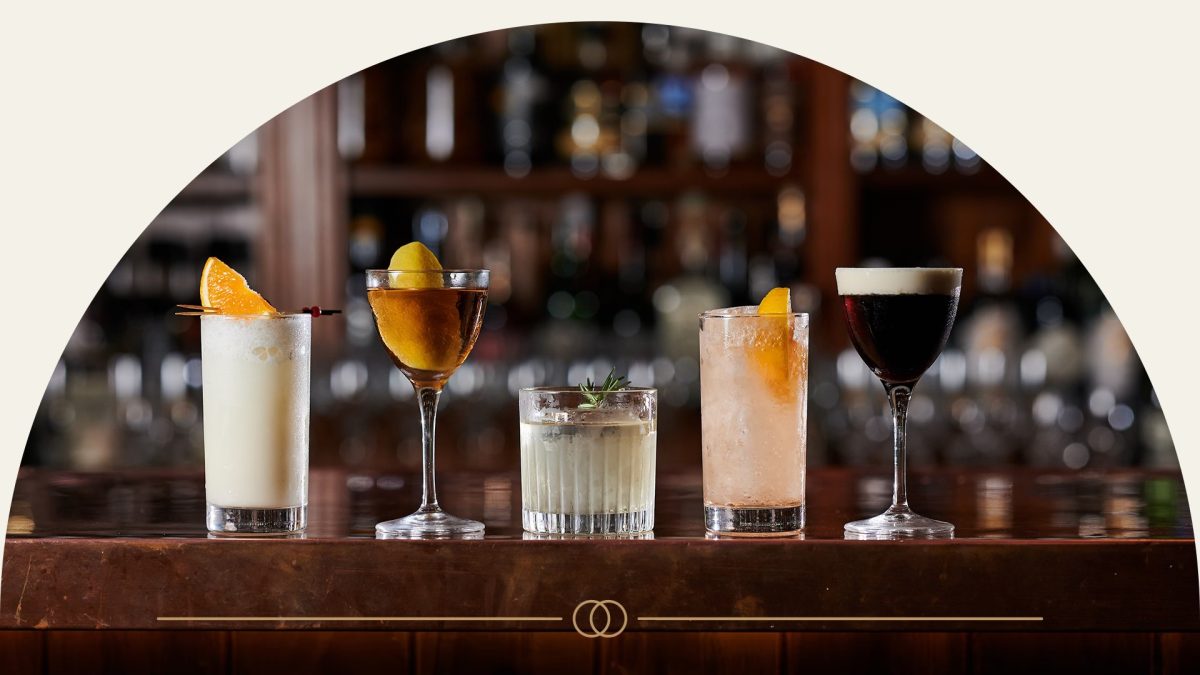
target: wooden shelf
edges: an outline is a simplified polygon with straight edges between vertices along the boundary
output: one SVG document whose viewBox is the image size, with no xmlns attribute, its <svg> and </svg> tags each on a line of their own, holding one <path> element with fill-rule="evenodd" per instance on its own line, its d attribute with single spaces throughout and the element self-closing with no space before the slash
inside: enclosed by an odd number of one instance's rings
<svg viewBox="0 0 1200 675">
<path fill-rule="evenodd" d="M 251 177 L 226 173 L 206 172 L 200 174 L 179 193 L 176 200 L 185 201 L 234 201 L 248 198 L 252 192 L 252 181 Z"/>
<path fill-rule="evenodd" d="M 781 178 L 753 168 L 738 168 L 716 175 L 692 168 L 677 170 L 658 168 L 643 169 L 625 180 L 606 177 L 581 178 L 565 168 L 548 168 L 535 171 L 522 178 L 511 177 L 498 168 L 472 166 L 468 167 L 361 166 L 350 169 L 350 193 L 358 197 L 418 197 L 460 195 L 541 195 L 579 191 L 600 195 L 623 196 L 651 196 L 677 194 L 691 190 L 719 193 L 773 194 L 786 185 L 807 183 L 797 171 Z M 885 191 L 1012 191 L 1012 185 L 992 167 L 985 165 L 972 174 L 951 169 L 941 174 L 934 174 L 915 166 L 893 169 L 880 169 L 858 176 L 861 186 L 867 189 Z M 204 188 L 209 193 L 234 189 L 214 181 Z"/>
<path fill-rule="evenodd" d="M 944 191 L 957 192 L 972 191 L 1016 193 L 1015 189 L 1002 175 L 989 165 L 983 164 L 975 173 L 967 173 L 951 168 L 940 174 L 931 173 L 918 166 L 908 166 L 896 169 L 881 168 L 858 176 L 862 186 L 867 189 L 883 191 Z"/>
<path fill-rule="evenodd" d="M 693 189 L 709 192 L 771 195 L 787 184 L 803 184 L 798 172 L 781 177 L 774 177 L 761 170 L 746 168 L 731 169 L 722 175 L 712 175 L 696 169 L 677 170 L 649 168 L 638 171 L 627 179 L 615 179 L 606 177 L 580 178 L 566 168 L 551 168 L 536 170 L 521 178 L 513 178 L 497 168 L 453 167 L 362 166 L 350 169 L 350 192 L 355 197 L 423 197 L 461 195 L 551 195 L 579 191 L 597 195 L 622 196 L 658 196 L 682 193 Z"/>
</svg>

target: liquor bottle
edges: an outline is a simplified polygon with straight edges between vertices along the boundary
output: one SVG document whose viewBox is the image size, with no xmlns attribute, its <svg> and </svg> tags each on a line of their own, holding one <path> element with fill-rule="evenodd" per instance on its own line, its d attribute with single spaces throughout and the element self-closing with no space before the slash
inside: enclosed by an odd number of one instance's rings
<svg viewBox="0 0 1200 675">
<path fill-rule="evenodd" d="M 601 88 L 595 80 L 585 78 L 576 81 L 570 88 L 566 123 L 560 132 L 557 143 L 559 153 L 569 164 L 573 173 L 582 178 L 591 178 L 598 173 L 600 166 L 600 155 L 609 150 L 614 139 L 604 133 L 600 123 L 602 104 Z"/>
<path fill-rule="evenodd" d="M 442 259 L 447 266 L 463 269 L 473 269 L 482 268 L 483 264 L 485 204 L 476 197 L 461 197 L 450 200 L 446 207 L 447 226 L 444 247 L 445 255 Z"/>
<path fill-rule="evenodd" d="M 772 240 L 768 244 L 768 250 L 773 252 L 776 283 L 791 287 L 793 310 L 803 312 L 815 312 L 819 305 L 820 293 L 809 277 L 805 268 L 803 249 L 808 234 L 807 201 L 804 191 L 797 185 L 788 184 L 781 188 L 776 197 L 775 226 Z"/>
<path fill-rule="evenodd" d="M 337 143 L 339 155 L 347 162 L 354 162 L 362 157 L 365 150 L 366 140 L 365 79 L 362 73 L 357 73 L 340 80 L 337 86 Z"/>
<path fill-rule="evenodd" d="M 748 286 L 747 216 L 744 211 L 734 206 L 727 205 L 720 209 L 718 217 L 719 241 L 718 266 L 718 277 L 734 303 L 749 301 Z"/>
<path fill-rule="evenodd" d="M 967 361 L 967 385 L 975 395 L 977 411 L 965 403 L 961 412 L 972 417 L 964 425 L 969 431 L 976 462 L 991 464 L 1007 461 L 1016 448 L 1014 435 L 1020 432 L 1021 426 L 1018 422 L 1018 405 L 1012 394 L 1016 387 L 1017 364 L 1023 335 L 1017 306 L 1011 294 L 1012 272 L 1012 235 L 1005 229 L 995 227 L 982 230 L 977 237 L 977 295 L 959 332 Z"/>
<path fill-rule="evenodd" d="M 1087 465 L 1096 467 L 1125 465 L 1130 462 L 1137 439 L 1134 427 L 1137 420 L 1137 374 L 1142 370 L 1132 343 L 1120 322 L 1110 307 L 1105 307 L 1086 327 L 1085 355 L 1088 375 L 1086 407 L 1089 414 L 1080 434 L 1080 441 L 1086 443 Z"/>
<path fill-rule="evenodd" d="M 982 165 L 982 160 L 977 153 L 959 139 L 955 138 L 951 144 L 955 162 L 956 169 L 961 173 L 970 174 L 976 173 Z"/>
<path fill-rule="evenodd" d="M 669 167 L 687 167 L 693 164 L 688 125 L 694 106 L 694 82 L 690 72 L 693 57 L 688 42 L 689 31 L 679 27 L 647 26 L 642 30 L 643 52 L 649 61 L 657 67 L 650 81 L 651 98 L 653 102 L 648 119 L 648 154 L 654 163 Z"/>
<path fill-rule="evenodd" d="M 699 345 L 696 339 L 696 317 L 702 312 L 714 308 L 728 306 L 731 300 L 729 291 L 714 279 L 716 275 L 711 273 L 716 264 L 711 247 L 712 236 L 707 219 L 710 208 L 708 198 L 699 193 L 691 193 L 680 198 L 675 210 L 677 223 L 674 238 L 680 273 L 654 290 L 653 301 L 656 312 L 661 352 L 674 361 L 676 373 L 676 389 L 667 395 L 678 403 L 684 402 L 698 392 Z"/>
<path fill-rule="evenodd" d="M 536 161 L 545 159 L 545 147 L 536 131 L 540 126 L 536 118 L 540 104 L 546 94 L 546 81 L 540 71 L 536 58 L 536 31 L 531 27 L 513 28 L 507 35 L 508 55 L 502 66 L 499 81 L 497 122 L 500 126 L 497 134 L 501 140 L 500 156 L 504 170 L 509 176 L 520 178 L 528 175 Z"/>
<path fill-rule="evenodd" d="M 518 323 L 543 319 L 545 315 L 545 301 L 548 291 L 549 276 L 544 273 L 551 255 L 546 236 L 541 230 L 535 213 L 520 202 L 509 202 L 498 207 L 498 237 L 507 251 L 510 264 L 510 299 L 506 306 L 509 320 Z"/>
<path fill-rule="evenodd" d="M 455 149 L 455 77 L 450 67 L 440 62 L 429 67 L 426 74 L 425 89 L 425 122 L 424 146 L 428 157 L 438 162 L 445 161 L 451 157 Z"/>
<path fill-rule="evenodd" d="M 617 336 L 627 340 L 640 338 L 649 319 L 644 308 L 646 263 L 644 247 L 635 224 L 635 215 L 624 200 L 612 198 L 603 201 L 601 205 L 598 236 L 598 248 L 593 257 L 597 262 L 592 287 L 598 296 L 600 307 L 596 323 L 599 330 L 611 329 Z M 633 346 L 626 342 L 620 342 L 620 346 Z"/>
<path fill-rule="evenodd" d="M 694 154 L 710 173 L 720 174 L 726 171 L 732 162 L 743 157 L 752 143 L 751 96 L 748 70 L 734 59 L 737 43 L 735 39 L 716 33 L 709 33 L 706 40 L 709 62 L 702 67 L 693 86 L 694 104 L 690 128 L 690 143 Z"/>
<path fill-rule="evenodd" d="M 620 151 L 609 162 L 610 166 L 605 170 L 614 177 L 629 177 L 642 164 L 646 161 L 649 148 L 648 138 L 651 102 L 649 85 L 639 76 L 634 75 L 623 84 L 621 94 L 622 110 L 619 124 L 620 128 Z"/>
<path fill-rule="evenodd" d="M 762 140 L 763 162 L 767 172 L 773 176 L 785 176 L 792 170 L 794 153 L 795 123 L 795 93 L 786 58 L 774 58 L 764 64 L 764 69 L 761 102 L 763 136 Z"/>
<path fill-rule="evenodd" d="M 1020 365 L 1023 404 L 1032 422 L 1033 433 L 1027 442 L 1024 461 L 1033 466 L 1080 468 L 1088 464 L 1091 458 L 1083 428 L 1088 423 L 1085 379 L 1087 372 L 1085 338 L 1082 326 L 1086 302 L 1081 302 L 1081 294 L 1086 295 L 1087 280 L 1071 271 L 1076 262 L 1069 248 L 1056 237 L 1055 253 L 1059 267 L 1046 281 L 1034 284 L 1027 311 L 1029 321 L 1034 327 L 1025 345 Z"/>
<path fill-rule="evenodd" d="M 918 124 L 914 125 L 914 146 L 920 149 L 922 167 L 928 172 L 934 174 L 944 173 L 951 166 L 951 146 L 953 139 L 945 130 L 928 118 L 922 116 Z"/>
<path fill-rule="evenodd" d="M 878 91 L 862 82 L 856 80 L 851 82 L 849 91 L 850 103 L 849 129 L 851 137 L 850 165 L 858 172 L 866 173 L 874 169 L 878 163 L 878 149 L 879 117 L 874 105 Z"/>
<path fill-rule="evenodd" d="M 901 168 L 907 164 L 909 155 L 909 110 L 905 105 L 889 95 L 862 82 L 854 81 L 850 87 L 850 117 L 849 124 L 852 141 L 850 160 L 852 168 L 861 173 L 869 172 L 881 164 L 886 168 L 894 169 Z"/>
<path fill-rule="evenodd" d="M 908 165 L 909 150 L 907 141 L 909 122 L 907 107 L 894 98 L 880 92 L 877 96 L 879 108 L 878 112 L 879 126 L 878 151 L 884 168 L 897 169 Z"/>
</svg>

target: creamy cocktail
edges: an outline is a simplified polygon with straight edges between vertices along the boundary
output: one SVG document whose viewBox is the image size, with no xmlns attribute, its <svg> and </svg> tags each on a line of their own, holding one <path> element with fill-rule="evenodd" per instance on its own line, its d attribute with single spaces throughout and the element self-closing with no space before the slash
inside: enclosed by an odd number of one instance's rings
<svg viewBox="0 0 1200 675">
<path fill-rule="evenodd" d="M 206 491 L 209 530 L 222 532 L 270 532 L 303 530 L 306 518 L 309 441 L 311 316 L 306 314 L 245 316 L 208 315 L 201 317 Z"/>
<path fill-rule="evenodd" d="M 592 403 L 587 394 L 577 389 L 532 388 L 519 391 L 522 488 L 522 520 L 524 529 L 536 533 L 587 534 L 623 534 L 653 530 L 656 447 L 656 390 L 626 388 L 606 393 L 601 401 Z"/>
<path fill-rule="evenodd" d="M 805 523 L 805 499 L 808 343 L 808 315 L 790 313 L 790 302 L 771 308 L 766 300 L 761 307 L 738 307 L 705 312 L 700 319 L 702 449 L 705 525 L 710 532 L 732 534 L 776 534 L 800 531 Z"/>
<path fill-rule="evenodd" d="M 315 307 L 311 313 L 282 314 L 248 286 L 240 274 L 216 258 L 209 258 L 202 272 L 200 288 L 201 306 L 183 305 L 200 315 L 203 394 L 207 526 L 210 531 L 231 534 L 267 534 L 296 532 L 306 527 L 309 438 L 311 331 L 312 315 L 324 313 Z"/>
</svg>

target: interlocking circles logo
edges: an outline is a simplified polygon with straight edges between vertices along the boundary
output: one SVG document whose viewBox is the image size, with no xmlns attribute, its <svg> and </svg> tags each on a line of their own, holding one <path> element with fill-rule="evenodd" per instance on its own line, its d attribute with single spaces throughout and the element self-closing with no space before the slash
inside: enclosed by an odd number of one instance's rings
<svg viewBox="0 0 1200 675">
<path fill-rule="evenodd" d="M 572 615 L 572 620 L 575 630 L 581 635 L 587 638 L 612 638 L 621 634 L 626 628 L 628 621 L 628 615 L 624 607 L 615 600 L 585 600 L 577 605 Z"/>
</svg>

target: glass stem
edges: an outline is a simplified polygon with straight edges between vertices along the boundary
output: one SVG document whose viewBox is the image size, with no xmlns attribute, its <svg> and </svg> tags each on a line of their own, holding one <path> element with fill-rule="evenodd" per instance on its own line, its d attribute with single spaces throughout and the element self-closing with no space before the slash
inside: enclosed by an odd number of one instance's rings
<svg viewBox="0 0 1200 675">
<path fill-rule="evenodd" d="M 437 408 L 441 393 L 440 388 L 426 387 L 417 387 L 416 391 L 421 417 L 423 486 L 422 491 L 422 503 L 419 511 L 423 513 L 435 513 L 441 511 L 437 498 L 435 475 L 435 428 Z"/>
<path fill-rule="evenodd" d="M 897 512 L 909 512 L 906 481 L 907 463 L 906 438 L 906 420 L 909 402 L 911 396 L 912 384 L 885 384 L 884 386 L 889 399 L 894 425 L 894 473 L 892 505 L 890 511 Z"/>
</svg>

